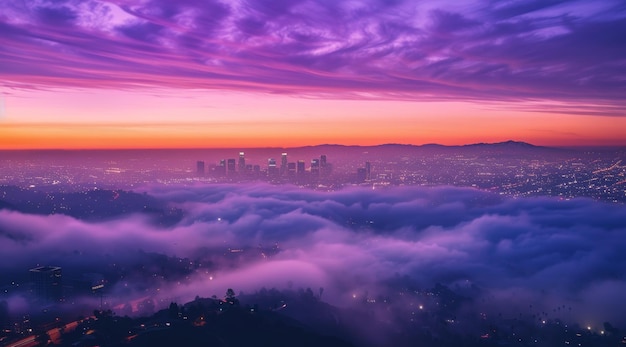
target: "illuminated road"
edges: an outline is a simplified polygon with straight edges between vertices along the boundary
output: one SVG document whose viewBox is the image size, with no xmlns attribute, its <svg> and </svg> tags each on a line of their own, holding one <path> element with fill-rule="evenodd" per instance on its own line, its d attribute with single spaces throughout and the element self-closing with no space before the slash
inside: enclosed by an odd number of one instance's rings
<svg viewBox="0 0 626 347">
<path fill-rule="evenodd" d="M 28 347 L 37 346 L 38 344 L 39 343 L 35 342 L 35 336 L 31 336 L 26 338 L 8 345 L 7 347 Z"/>
<path fill-rule="evenodd" d="M 34 347 L 39 344 L 35 341 L 36 336 L 30 336 L 23 339 L 7 345 L 7 347 Z M 48 335 L 50 336 L 51 340 L 54 344 L 59 344 L 61 339 L 61 328 L 55 328 L 47 331 Z M 77 320 L 69 323 L 62 327 L 65 329 L 65 332 L 70 332 L 74 330 L 82 320 L 81 321 Z"/>
</svg>

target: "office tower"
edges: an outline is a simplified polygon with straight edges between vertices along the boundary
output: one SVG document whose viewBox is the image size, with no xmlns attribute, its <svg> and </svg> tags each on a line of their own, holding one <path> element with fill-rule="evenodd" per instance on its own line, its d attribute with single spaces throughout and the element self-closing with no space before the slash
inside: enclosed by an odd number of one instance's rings
<svg viewBox="0 0 626 347">
<path fill-rule="evenodd" d="M 299 176 L 303 176 L 305 172 L 305 164 L 304 160 L 298 160 L 297 165 L 297 175 Z"/>
<path fill-rule="evenodd" d="M 327 156 L 325 155 L 321 155 L 320 158 L 320 176 L 323 177 L 328 177 L 330 173 L 330 167 L 327 162 Z"/>
<path fill-rule="evenodd" d="M 320 173 L 320 159 L 316 159 L 316 158 L 311 160 L 311 177 L 314 178 L 318 178 Z"/>
<path fill-rule="evenodd" d="M 246 166 L 245 161 L 245 157 L 244 152 L 239 152 L 238 169 L 238 170 L 240 174 L 245 172 Z"/>
<path fill-rule="evenodd" d="M 357 183 L 362 183 L 365 181 L 366 177 L 366 169 L 364 168 L 358 168 L 357 170 L 357 174 L 356 179 L 357 177 Z"/>
<path fill-rule="evenodd" d="M 204 176 L 205 172 L 205 162 L 203 161 L 197 161 L 197 175 L 200 176 Z"/>
<path fill-rule="evenodd" d="M 287 175 L 288 177 L 293 178 L 296 176 L 296 163 L 294 162 L 289 162 L 288 164 Z"/>
<path fill-rule="evenodd" d="M 370 179 L 371 181 L 371 164 L 368 160 L 366 163 L 365 161 L 365 169 L 366 173 L 365 176 L 365 180 L 369 181 Z"/>
<path fill-rule="evenodd" d="M 231 176 L 232 175 L 235 173 L 236 169 L 236 160 L 234 159 L 228 159 L 227 162 L 227 175 Z"/>
<path fill-rule="evenodd" d="M 333 164 L 331 163 L 327 163 L 324 169 L 325 175 L 327 177 L 331 176 L 333 168 Z"/>
<path fill-rule="evenodd" d="M 281 176 L 284 176 L 286 173 L 288 168 L 286 167 L 288 166 L 287 153 L 283 152 L 281 156 L 281 161 L 280 172 Z"/>
<path fill-rule="evenodd" d="M 268 158 L 268 175 L 271 177 L 277 176 L 279 172 L 278 169 L 276 161 L 274 158 L 270 158 L 269 160 Z"/>
<path fill-rule="evenodd" d="M 225 159 L 221 159 L 217 168 L 216 166 L 216 174 L 219 176 L 225 176 L 226 174 L 226 161 Z"/>
<path fill-rule="evenodd" d="M 62 299 L 62 271 L 60 267 L 50 266 L 41 266 L 29 270 L 31 279 L 32 283 L 33 281 L 35 295 L 40 299 L 47 301 L 58 301 Z"/>
</svg>

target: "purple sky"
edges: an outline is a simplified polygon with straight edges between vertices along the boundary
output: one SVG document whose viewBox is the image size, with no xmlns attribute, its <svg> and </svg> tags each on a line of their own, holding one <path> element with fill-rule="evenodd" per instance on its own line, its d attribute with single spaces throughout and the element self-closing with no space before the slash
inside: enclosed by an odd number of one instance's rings
<svg viewBox="0 0 626 347">
<path fill-rule="evenodd" d="M 252 90 L 286 93 L 322 94 L 378 94 L 394 98 L 412 99 L 417 98 L 486 100 L 527 99 L 585 100 L 607 106 L 597 112 L 623 115 L 626 71 L 626 4 L 622 1 L 345 1 L 275 0 L 229 1 L 164 0 L 148 1 L 71 1 L 9 1 L 4 3 L 0 21 L 0 70 L 4 87 L 42 88 L 47 87 L 115 87 L 134 88 L 142 86 Z"/>
<path fill-rule="evenodd" d="M 458 144 L 518 140 L 544 145 L 623 145 L 626 126 L 626 5 L 623 0 L 437 1 L 391 0 L 346 1 L 308 0 L 209 0 L 17 1 L 4 1 L 0 21 L 0 148 L 172 148 L 297 146 L 327 143 L 370 145 L 384 143 L 429 143 Z"/>
</svg>

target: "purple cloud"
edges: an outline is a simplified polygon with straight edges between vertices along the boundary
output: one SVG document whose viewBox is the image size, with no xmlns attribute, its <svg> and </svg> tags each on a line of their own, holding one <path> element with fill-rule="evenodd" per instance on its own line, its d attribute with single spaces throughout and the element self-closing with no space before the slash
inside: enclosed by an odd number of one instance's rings
<svg viewBox="0 0 626 347">
<path fill-rule="evenodd" d="M 289 1 L 187 1 L 175 2 L 155 0 L 143 3 L 78 1 L 17 3 L 9 4 L 0 20 L 1 39 L 0 68 L 5 86 L 38 87 L 131 88 L 138 86 L 247 90 L 314 95 L 329 94 L 352 97 L 366 93 L 375 97 L 421 100 L 550 100 L 604 105 L 603 114 L 622 115 L 624 88 L 626 45 L 622 34 L 626 29 L 626 10 L 619 1 L 584 3 L 573 1 L 550 1 L 493 3 L 484 0 L 461 4 L 455 3 L 399 1 L 366 1 L 335 3 L 307 0 Z"/>
<path fill-rule="evenodd" d="M 158 228 L 139 214 L 111 221 L 87 223 L 62 215 L 37 216 L 0 210 L 0 265 L 4 273 L 18 272 L 38 264 L 62 265 L 68 272 L 79 265 L 95 269 L 110 261 L 112 254 L 117 264 L 131 263 L 145 252 L 191 258 L 213 254 L 210 261 L 220 265 L 197 273 L 185 283 L 162 283 L 160 295 L 188 300 L 196 296 L 221 295 L 228 286 L 249 292 L 264 287 L 285 287 L 290 280 L 297 286 L 326 288 L 327 298 L 337 305 L 355 292 L 368 290 L 373 294 L 398 276 L 407 276 L 426 288 L 440 282 L 450 286 L 468 282 L 486 289 L 496 311 L 513 295 L 546 310 L 557 303 L 572 306 L 581 318 L 622 322 L 624 306 L 617 296 L 626 285 L 621 269 L 626 267 L 624 206 L 581 199 L 562 201 L 546 198 L 508 199 L 477 190 L 451 187 L 422 188 L 410 187 L 376 190 L 356 188 L 332 192 L 316 192 L 287 186 L 251 185 L 197 185 L 193 186 L 155 186 L 143 188 L 147 193 L 185 210 L 185 218 L 171 228 Z M 280 250 L 271 257 L 262 257 L 250 250 L 276 244 Z M 221 254 L 229 254 L 229 249 L 243 249 L 247 260 L 223 260 Z M 122 293 L 142 284 L 140 279 L 129 278 L 118 290 Z"/>
</svg>

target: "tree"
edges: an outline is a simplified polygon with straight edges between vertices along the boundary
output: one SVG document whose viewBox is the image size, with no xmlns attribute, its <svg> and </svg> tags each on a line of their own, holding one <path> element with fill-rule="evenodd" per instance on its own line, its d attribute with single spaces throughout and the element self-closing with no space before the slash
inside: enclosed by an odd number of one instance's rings
<svg viewBox="0 0 626 347">
<path fill-rule="evenodd" d="M 228 288 L 226 294 L 226 302 L 230 303 L 232 305 L 238 306 L 239 304 L 239 300 L 235 297 L 235 293 L 233 289 L 232 288 Z"/>
<path fill-rule="evenodd" d="M 93 314 L 96 319 L 100 319 L 109 318 L 113 316 L 113 314 L 112 310 L 108 309 L 109 310 L 95 310 L 94 309 Z"/>
<path fill-rule="evenodd" d="M 173 318 L 178 318 L 179 314 L 179 307 L 176 302 L 171 302 L 168 309 L 169 317 L 175 319 Z"/>
</svg>

